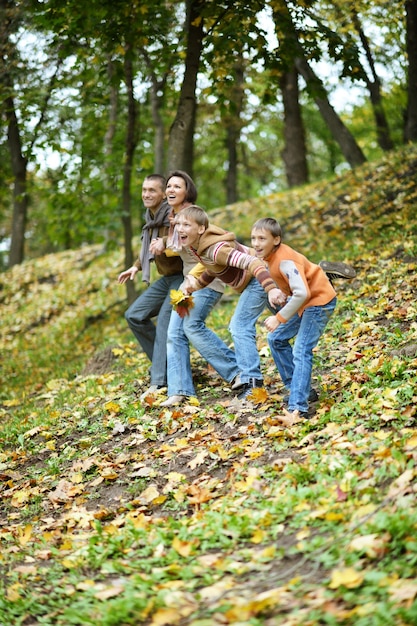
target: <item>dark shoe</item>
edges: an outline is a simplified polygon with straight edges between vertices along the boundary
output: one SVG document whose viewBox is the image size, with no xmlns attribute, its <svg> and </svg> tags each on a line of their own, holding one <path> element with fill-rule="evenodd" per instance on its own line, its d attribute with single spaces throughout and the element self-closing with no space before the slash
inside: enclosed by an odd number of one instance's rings
<svg viewBox="0 0 417 626">
<path fill-rule="evenodd" d="M 263 386 L 263 380 L 259 379 L 252 378 L 248 383 L 245 383 L 241 386 L 240 391 L 237 397 L 241 400 L 247 398 L 252 392 L 254 388 L 262 388 Z"/>
<path fill-rule="evenodd" d="M 342 262 L 333 262 L 322 260 L 318 264 L 328 276 L 330 280 L 339 279 L 341 278 L 346 279 L 352 279 L 356 277 L 356 272 L 353 267 L 346 264 Z"/>
<path fill-rule="evenodd" d="M 313 388 L 311 388 L 308 398 L 308 402 L 314 403 L 312 402 L 317 402 L 319 398 L 319 395 L 317 391 Z M 284 403 L 288 404 L 290 395 L 288 394 L 283 397 L 283 399 Z"/>
</svg>

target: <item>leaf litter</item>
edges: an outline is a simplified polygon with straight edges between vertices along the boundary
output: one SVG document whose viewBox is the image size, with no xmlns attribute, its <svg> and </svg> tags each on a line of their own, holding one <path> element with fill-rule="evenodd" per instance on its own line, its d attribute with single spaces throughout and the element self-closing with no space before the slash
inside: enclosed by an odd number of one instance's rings
<svg viewBox="0 0 417 626">
<path fill-rule="evenodd" d="M 330 183 L 255 200 L 237 205 L 234 218 L 228 212 L 216 213 L 215 223 L 275 211 L 283 223 L 286 240 L 318 261 L 325 257 L 352 263 L 358 272 L 354 281 L 338 281 L 339 306 L 317 350 L 314 373 L 319 399 L 309 420 L 285 425 L 281 420 L 284 392 L 268 351 L 265 331 L 260 323 L 258 337 L 265 383 L 246 404 L 237 400 L 229 388 L 194 351 L 191 355 L 198 399 L 168 410 L 158 406 L 158 397 L 139 399 L 148 382 L 146 357 L 139 353 L 123 321 L 124 300 L 115 278 L 122 262 L 122 253 L 101 254 L 95 246 L 30 261 L 0 276 L 3 314 L 0 326 L 0 344 L 6 358 L 2 364 L 0 481 L 0 565 L 4 593 L 0 603 L 0 624 L 131 624 L 197 626 L 224 624 L 355 624 L 416 623 L 417 514 L 416 505 L 417 260 L 415 207 L 417 198 L 417 153 L 411 148 L 371 166 L 342 176 Z M 230 293 L 212 313 L 209 323 L 225 338 L 235 299 Z M 298 206 L 296 217 L 286 206 Z"/>
</svg>

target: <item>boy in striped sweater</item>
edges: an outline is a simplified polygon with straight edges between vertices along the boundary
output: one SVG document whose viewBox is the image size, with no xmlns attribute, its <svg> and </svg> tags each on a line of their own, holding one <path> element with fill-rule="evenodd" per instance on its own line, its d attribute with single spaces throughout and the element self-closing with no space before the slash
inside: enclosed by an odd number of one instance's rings
<svg viewBox="0 0 417 626">
<path fill-rule="evenodd" d="M 260 366 L 260 359 L 256 342 L 256 323 L 268 302 L 273 307 L 283 304 L 286 298 L 272 279 L 265 263 L 254 255 L 254 250 L 238 242 L 233 234 L 209 223 L 208 217 L 204 210 L 195 205 L 180 211 L 177 216 L 176 227 L 181 246 L 194 256 L 198 263 L 188 275 L 181 288 L 187 294 L 208 286 L 216 277 L 240 294 L 234 314 L 228 326 L 233 339 L 237 365 L 240 373 L 231 388 L 238 392 L 238 399 L 245 399 L 257 387 L 263 387 L 263 379 Z"/>
</svg>

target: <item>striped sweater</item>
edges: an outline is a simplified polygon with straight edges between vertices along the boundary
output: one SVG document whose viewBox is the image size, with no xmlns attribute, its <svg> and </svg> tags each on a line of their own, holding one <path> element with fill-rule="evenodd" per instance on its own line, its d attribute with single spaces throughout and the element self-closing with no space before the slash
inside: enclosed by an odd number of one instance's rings
<svg viewBox="0 0 417 626">
<path fill-rule="evenodd" d="M 187 249 L 201 262 L 189 273 L 197 278 L 202 288 L 210 284 L 216 277 L 239 293 L 243 291 L 253 276 L 258 280 L 266 292 L 277 287 L 263 261 L 255 257 L 253 249 L 247 247 L 239 243 L 236 239 L 234 233 L 226 231 L 214 225 L 210 225 L 200 238 L 197 249 L 191 247 Z"/>
</svg>

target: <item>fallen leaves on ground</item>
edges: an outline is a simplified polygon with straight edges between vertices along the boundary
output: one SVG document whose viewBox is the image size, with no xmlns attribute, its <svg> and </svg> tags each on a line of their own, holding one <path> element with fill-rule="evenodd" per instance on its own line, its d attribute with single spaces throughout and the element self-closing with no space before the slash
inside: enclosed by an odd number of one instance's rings
<svg viewBox="0 0 417 626">
<path fill-rule="evenodd" d="M 168 410 L 158 406 L 161 394 L 139 401 L 148 383 L 149 362 L 137 349 L 125 324 L 116 285 L 100 288 L 105 275 L 116 279 L 122 255 L 101 257 L 94 247 L 40 259 L 12 269 L 2 283 L 4 313 L 0 326 L 0 346 L 7 356 L 2 365 L 7 377 L 0 396 L 1 441 L 0 462 L 0 563 L 5 591 L 0 600 L 0 623 L 43 624 L 158 624 L 200 626 L 221 624 L 316 625 L 327 622 L 366 626 L 374 620 L 414 625 L 417 590 L 414 578 L 416 561 L 417 361 L 415 210 L 417 156 L 410 150 L 395 167 L 388 161 L 360 180 L 357 172 L 333 184 L 330 203 L 324 187 L 313 186 L 309 202 L 315 209 L 295 218 L 287 237 L 299 236 L 296 225 L 303 222 L 302 242 L 309 256 L 322 252 L 316 247 L 317 231 L 336 259 L 338 254 L 357 268 L 357 279 L 336 284 L 340 302 L 316 351 L 315 382 L 321 394 L 311 418 L 284 422 L 283 389 L 268 350 L 264 327 L 259 323 L 258 338 L 265 384 L 242 403 L 227 385 L 192 351 L 197 399 Z M 233 296 L 214 308 L 209 321 L 227 341 L 227 327 L 235 302 Z M 105 359 L 93 353 L 106 337 Z M 262 211 L 278 200 L 264 198 Z M 395 202 L 401 193 L 401 211 Z"/>
</svg>

